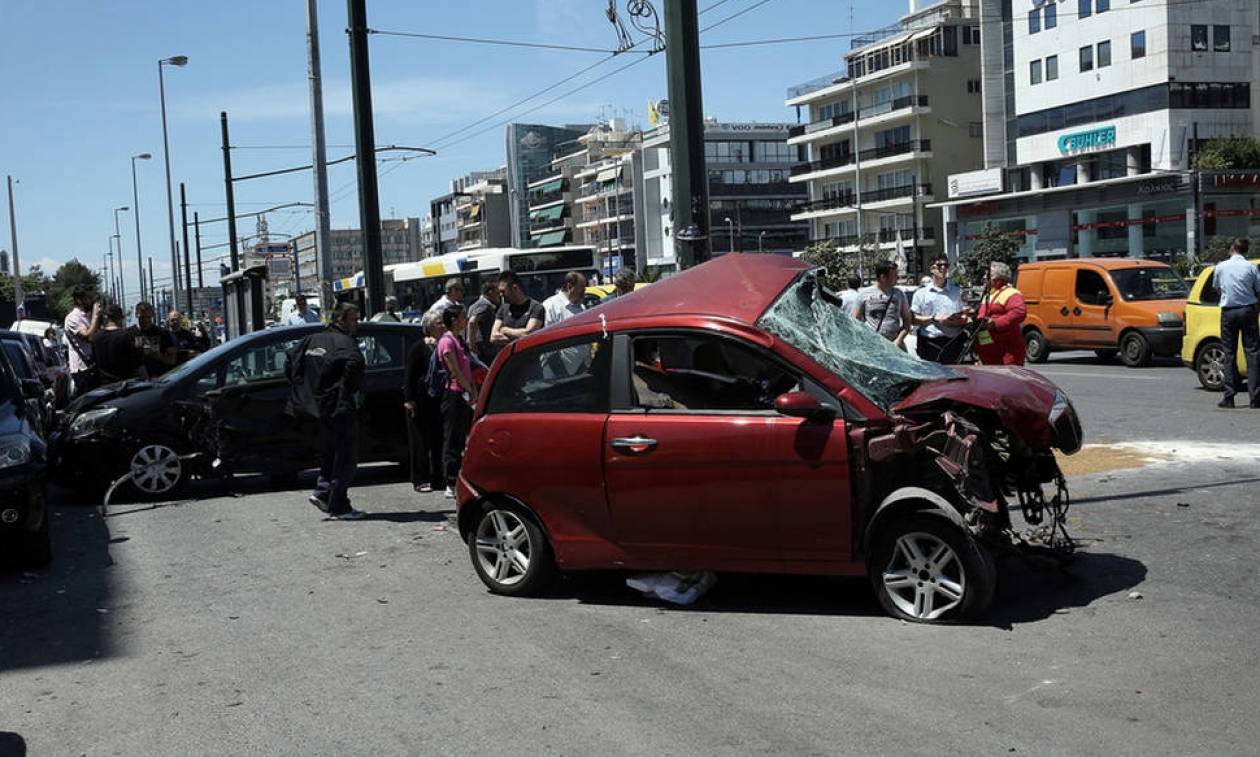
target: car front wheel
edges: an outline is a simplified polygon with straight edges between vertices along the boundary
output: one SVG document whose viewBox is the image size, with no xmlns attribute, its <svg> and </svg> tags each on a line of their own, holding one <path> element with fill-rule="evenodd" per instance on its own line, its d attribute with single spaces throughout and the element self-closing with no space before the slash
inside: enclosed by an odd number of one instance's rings
<svg viewBox="0 0 1260 757">
<path fill-rule="evenodd" d="M 992 559 L 986 549 L 950 521 L 940 516 L 915 514 L 900 519 L 881 531 L 875 542 L 870 565 L 870 575 L 874 589 L 882 606 L 892 616 L 913 622 L 934 623 L 958 622 L 973 619 L 987 608 L 994 594 L 996 575 Z"/>
<path fill-rule="evenodd" d="M 492 592 L 513 596 L 528 596 L 540 593 L 555 576 L 556 570 L 550 546 L 543 531 L 525 509 L 513 503 L 490 502 L 486 504 L 477 519 L 468 544 L 473 565 L 480 579 Z"/>
<path fill-rule="evenodd" d="M 1044 363 L 1048 358 L 1050 351 L 1048 342 L 1043 334 L 1037 328 L 1031 328 L 1025 333 L 1026 351 L 1026 361 L 1030 363 Z"/>
<path fill-rule="evenodd" d="M 1149 365 L 1151 360 L 1151 349 L 1149 343 L 1143 335 L 1137 332 L 1130 332 L 1122 338 L 1120 345 L 1120 352 L 1123 363 L 1129 367 L 1143 367 Z"/>
<path fill-rule="evenodd" d="M 128 459 L 127 470 L 131 475 L 130 485 L 141 496 L 154 498 L 171 495 L 187 482 L 190 475 L 188 461 L 181 460 L 177 449 L 164 442 L 152 441 L 138 445 Z"/>
<path fill-rule="evenodd" d="M 1195 370 L 1202 387 L 1209 391 L 1222 391 L 1224 386 L 1224 376 L 1225 358 L 1223 346 L 1220 342 L 1213 341 L 1200 348 L 1195 361 Z"/>
</svg>

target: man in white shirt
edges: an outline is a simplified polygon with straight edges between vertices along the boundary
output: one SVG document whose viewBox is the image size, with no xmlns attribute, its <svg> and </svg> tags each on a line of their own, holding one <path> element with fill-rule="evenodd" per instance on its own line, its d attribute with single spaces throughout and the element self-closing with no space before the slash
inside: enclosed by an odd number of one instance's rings
<svg viewBox="0 0 1260 757">
<path fill-rule="evenodd" d="M 545 326 L 550 326 L 584 311 L 582 302 L 586 287 L 586 278 L 581 272 L 571 271 L 565 274 L 562 289 L 544 301 L 543 306 L 545 317 Z"/>
<path fill-rule="evenodd" d="M 96 385 L 95 368 L 92 358 L 92 349 L 91 340 L 101 326 L 101 306 L 95 300 L 95 292 L 89 287 L 82 285 L 76 285 L 71 293 L 74 307 L 64 320 L 64 329 L 69 348 L 69 368 L 76 395 L 92 390 Z"/>
<path fill-rule="evenodd" d="M 856 316 L 857 310 L 861 297 L 860 291 L 861 287 L 861 279 L 856 276 L 850 276 L 847 280 L 847 288 L 840 293 L 842 308 L 851 315 Z"/>
<path fill-rule="evenodd" d="M 452 278 L 447 280 L 445 287 L 445 294 L 434 302 L 426 312 L 436 314 L 439 320 L 442 312 L 452 305 L 462 305 L 465 291 L 462 281 L 457 278 Z"/>
<path fill-rule="evenodd" d="M 401 322 L 401 319 L 397 312 L 398 308 L 398 301 L 396 297 L 388 295 L 385 299 L 385 306 L 384 310 L 373 315 L 369 320 L 371 322 Z"/>
<path fill-rule="evenodd" d="M 1230 258 L 1215 267 L 1212 283 L 1220 293 L 1220 330 L 1224 355 L 1224 396 L 1217 407 L 1233 408 L 1237 381 L 1237 352 L 1240 335 L 1245 357 L 1250 408 L 1260 409 L 1260 328 L 1257 324 L 1260 295 L 1260 273 L 1255 265 L 1246 260 L 1250 244 L 1247 238 L 1237 238 L 1232 245 Z"/>
<path fill-rule="evenodd" d="M 914 293 L 911 304 L 914 324 L 918 327 L 916 345 L 918 355 L 921 359 L 946 364 L 957 364 L 966 342 L 961 333 L 967 320 L 960 287 L 948 281 L 949 261 L 943 253 L 933 259 L 930 267 L 931 275 L 929 282 Z"/>
</svg>

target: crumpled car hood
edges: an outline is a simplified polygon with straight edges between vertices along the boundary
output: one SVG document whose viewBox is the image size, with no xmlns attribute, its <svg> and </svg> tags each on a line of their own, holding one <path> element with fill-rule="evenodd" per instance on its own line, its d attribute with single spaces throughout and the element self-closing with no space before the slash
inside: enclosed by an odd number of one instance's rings
<svg viewBox="0 0 1260 757">
<path fill-rule="evenodd" d="M 1017 366 L 953 366 L 965 377 L 961 380 L 926 382 L 892 408 L 898 414 L 913 414 L 936 404 L 961 404 L 994 411 L 1005 429 L 1018 436 L 1032 448 L 1044 448 L 1053 446 L 1053 430 L 1048 420 L 1058 388 L 1050 381 L 1036 372 Z"/>
<path fill-rule="evenodd" d="M 129 396 L 138 392 L 148 390 L 155 386 L 152 382 L 137 380 L 128 380 L 121 382 L 98 388 L 78 397 L 66 408 L 69 413 L 78 413 L 112 400 Z"/>
</svg>

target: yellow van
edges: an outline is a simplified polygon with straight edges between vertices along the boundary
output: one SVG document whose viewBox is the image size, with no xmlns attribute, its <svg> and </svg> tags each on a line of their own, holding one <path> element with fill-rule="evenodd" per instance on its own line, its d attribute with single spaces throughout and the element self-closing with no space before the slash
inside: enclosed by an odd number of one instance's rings
<svg viewBox="0 0 1260 757">
<path fill-rule="evenodd" d="M 1224 353 L 1220 337 L 1220 293 L 1213 284 L 1214 267 L 1209 266 L 1200 273 L 1191 289 L 1186 308 L 1186 333 L 1181 353 L 1182 360 L 1185 365 L 1195 371 L 1202 386 L 1209 391 L 1223 391 Z M 1246 370 L 1244 355 L 1240 347 L 1236 352 L 1237 376 L 1245 376 Z M 1249 261 L 1260 267 L 1260 258 Z"/>
<path fill-rule="evenodd" d="M 1132 368 L 1147 365 L 1153 356 L 1170 357 L 1180 354 L 1184 329 L 1183 321 L 1187 291 L 1185 283 L 1168 264 L 1133 258 L 1080 258 L 1020 264 L 1014 286 L 1023 294 L 1028 312 L 1023 327 L 1029 364 L 1044 362 L 1051 351 L 1091 349 L 1102 359 L 1110 359 L 1119 353 L 1124 363 Z"/>
</svg>

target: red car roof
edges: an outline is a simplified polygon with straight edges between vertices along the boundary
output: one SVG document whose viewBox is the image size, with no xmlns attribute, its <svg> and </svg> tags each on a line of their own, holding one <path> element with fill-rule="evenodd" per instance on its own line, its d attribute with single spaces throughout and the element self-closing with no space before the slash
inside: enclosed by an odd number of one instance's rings
<svg viewBox="0 0 1260 757">
<path fill-rule="evenodd" d="M 601 314 L 608 322 L 660 315 L 695 314 L 730 318 L 751 325 L 801 272 L 813 267 L 799 260 L 775 254 L 727 254 L 624 296 L 612 300 L 563 322 L 565 327 L 579 326 L 598 322 Z"/>
</svg>

